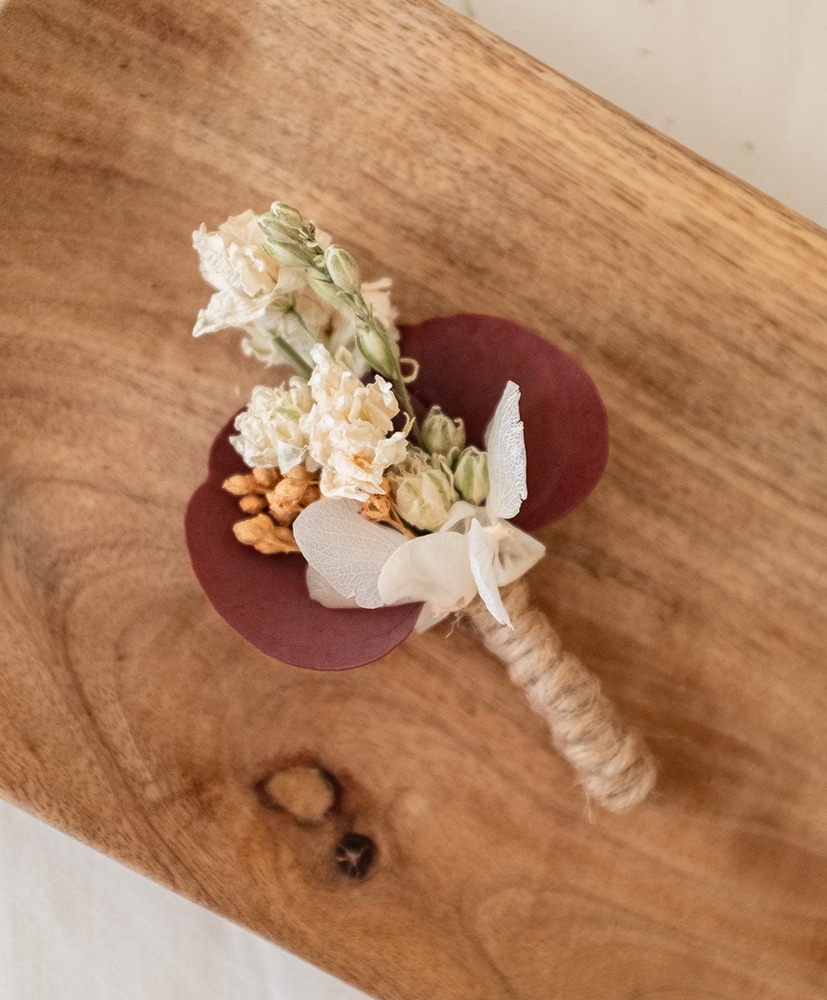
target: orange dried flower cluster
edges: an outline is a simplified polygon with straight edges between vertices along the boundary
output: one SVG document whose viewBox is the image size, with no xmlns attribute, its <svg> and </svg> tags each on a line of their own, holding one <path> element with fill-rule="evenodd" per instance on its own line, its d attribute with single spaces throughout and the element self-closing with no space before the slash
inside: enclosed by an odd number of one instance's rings
<svg viewBox="0 0 827 1000">
<path fill-rule="evenodd" d="M 224 490 L 239 498 L 240 509 L 249 516 L 233 525 L 234 535 L 241 543 L 253 546 L 257 551 L 267 554 L 300 552 L 291 527 L 299 513 L 320 497 L 318 479 L 303 466 L 296 466 L 282 476 L 277 469 L 257 467 L 250 473 L 231 476 L 223 484 Z"/>
</svg>

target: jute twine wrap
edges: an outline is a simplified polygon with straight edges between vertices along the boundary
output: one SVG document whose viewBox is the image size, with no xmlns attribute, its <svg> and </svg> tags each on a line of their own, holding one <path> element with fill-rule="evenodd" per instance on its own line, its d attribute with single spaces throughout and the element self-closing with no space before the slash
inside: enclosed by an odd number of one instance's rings
<svg viewBox="0 0 827 1000">
<path fill-rule="evenodd" d="M 478 597 L 466 610 L 486 647 L 506 664 L 511 681 L 523 691 L 531 707 L 547 721 L 554 745 L 573 766 L 587 794 L 606 808 L 620 813 L 645 799 L 655 782 L 657 770 L 654 761 L 639 735 L 625 727 L 613 706 L 603 694 L 598 679 L 574 656 L 563 649 L 561 640 L 544 615 L 532 605 L 528 586 L 521 578 L 502 590 L 501 597 L 514 626 L 512 630 L 496 621 Z"/>
</svg>

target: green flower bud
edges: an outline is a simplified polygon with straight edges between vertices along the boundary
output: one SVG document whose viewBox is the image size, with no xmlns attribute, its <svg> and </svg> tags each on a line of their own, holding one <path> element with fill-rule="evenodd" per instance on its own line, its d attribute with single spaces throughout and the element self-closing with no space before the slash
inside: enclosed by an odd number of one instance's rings
<svg viewBox="0 0 827 1000">
<path fill-rule="evenodd" d="M 489 488 L 488 465 L 488 454 L 473 446 L 469 446 L 462 451 L 456 464 L 454 472 L 454 484 L 464 500 L 476 506 L 480 506 L 488 496 Z"/>
<path fill-rule="evenodd" d="M 297 240 L 298 234 L 296 230 L 281 223 L 270 214 L 266 214 L 258 218 L 258 223 L 259 227 L 269 239 L 279 242 L 293 242 Z"/>
<path fill-rule="evenodd" d="M 306 273 L 307 282 L 311 288 L 323 301 L 339 310 L 347 309 L 350 304 L 345 293 L 338 287 L 321 271 L 314 269 L 309 269 Z"/>
<path fill-rule="evenodd" d="M 296 232 L 305 225 L 305 220 L 299 211 L 286 203 L 277 201 L 271 204 L 270 214 L 275 222 Z"/>
<path fill-rule="evenodd" d="M 331 244 L 324 252 L 324 261 L 329 275 L 334 284 L 346 292 L 353 294 L 358 293 L 361 288 L 361 281 L 358 266 L 352 255 L 342 248 Z"/>
<path fill-rule="evenodd" d="M 296 241 L 286 242 L 266 238 L 262 245 L 265 252 L 275 260 L 279 265 L 289 267 L 307 267 L 313 265 L 314 253 L 301 243 Z"/>
<path fill-rule="evenodd" d="M 387 333 L 378 321 L 374 320 L 370 325 L 359 325 L 356 334 L 356 342 L 359 350 L 372 369 L 381 375 L 393 381 L 400 378 L 399 360 L 398 349 L 391 341 Z"/>
<path fill-rule="evenodd" d="M 445 521 L 453 504 L 458 498 L 452 483 L 451 474 L 443 470 L 432 468 L 402 479 L 396 489 L 396 507 L 401 517 L 409 524 L 418 529 L 431 532 L 438 530 Z"/>
<path fill-rule="evenodd" d="M 464 423 L 462 419 L 453 420 L 442 412 L 440 406 L 433 406 L 421 426 L 421 440 L 424 447 L 429 453 L 447 456 L 451 455 L 453 450 L 461 451 L 465 446 L 465 434 Z"/>
</svg>

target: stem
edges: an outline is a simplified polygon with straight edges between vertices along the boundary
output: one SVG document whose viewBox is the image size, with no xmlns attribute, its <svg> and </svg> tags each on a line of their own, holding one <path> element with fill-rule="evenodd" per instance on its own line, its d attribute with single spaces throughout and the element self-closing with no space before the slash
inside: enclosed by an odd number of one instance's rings
<svg viewBox="0 0 827 1000">
<path fill-rule="evenodd" d="M 315 334 L 310 329 L 307 325 L 298 309 L 296 308 L 295 299 L 290 306 L 284 310 L 284 315 L 289 314 L 295 316 L 300 325 L 308 335 L 314 343 L 318 343 L 319 341 Z"/>
<path fill-rule="evenodd" d="M 297 351 L 287 342 L 283 336 L 270 329 L 270 332 L 276 345 L 292 365 L 296 371 L 306 379 L 310 378 L 313 369 Z"/>
<path fill-rule="evenodd" d="M 411 431 L 417 443 L 421 446 L 422 442 L 419 425 L 415 415 L 410 397 L 400 369 L 399 377 L 392 379 L 393 388 L 398 400 L 407 416 L 411 419 Z"/>
<path fill-rule="evenodd" d="M 412 539 L 418 536 L 406 526 L 397 512 L 392 508 L 385 522 L 404 535 L 407 539 Z"/>
</svg>

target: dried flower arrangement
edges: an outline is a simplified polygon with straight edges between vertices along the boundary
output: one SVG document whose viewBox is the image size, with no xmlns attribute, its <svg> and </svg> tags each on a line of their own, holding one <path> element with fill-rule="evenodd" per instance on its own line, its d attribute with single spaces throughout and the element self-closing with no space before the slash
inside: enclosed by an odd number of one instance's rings
<svg viewBox="0 0 827 1000">
<path fill-rule="evenodd" d="M 461 315 L 397 328 L 388 280 L 363 284 L 355 259 L 289 205 L 277 201 L 262 217 L 246 211 L 209 233 L 204 226 L 193 235 L 204 278 L 217 290 L 195 323 L 195 336 L 234 327 L 243 330 L 242 350 L 267 365 L 291 365 L 295 374 L 280 385 L 255 387 L 249 405 L 222 430 L 212 447 L 208 479 L 191 498 L 186 517 L 187 540 L 195 573 L 212 604 L 228 623 L 267 655 L 310 669 L 335 670 L 362 665 L 385 655 L 414 628 L 421 631 L 452 614 L 465 614 L 551 729 L 553 741 L 574 766 L 587 793 L 608 808 L 621 811 L 644 799 L 655 781 L 655 765 L 637 734 L 627 731 L 590 672 L 566 651 L 544 616 L 532 606 L 523 576 L 543 556 L 544 546 L 528 532 L 565 515 L 587 496 L 604 470 L 608 440 L 605 410 L 592 380 L 574 360 L 537 335 L 513 323 L 487 316 Z"/>
</svg>

